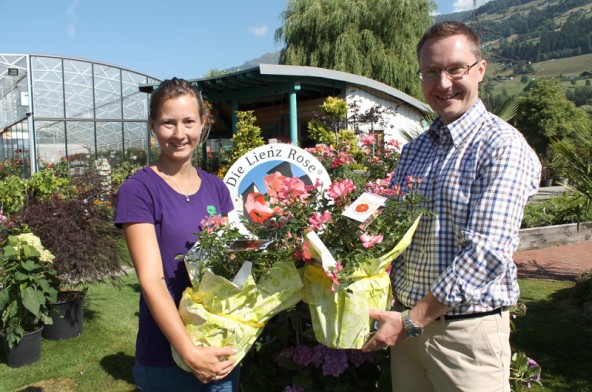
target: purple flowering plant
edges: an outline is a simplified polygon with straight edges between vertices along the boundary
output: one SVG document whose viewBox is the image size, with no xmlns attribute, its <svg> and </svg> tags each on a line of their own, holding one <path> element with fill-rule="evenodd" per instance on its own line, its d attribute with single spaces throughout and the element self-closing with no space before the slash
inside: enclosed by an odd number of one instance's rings
<svg viewBox="0 0 592 392">
<path fill-rule="evenodd" d="M 306 304 L 300 303 L 293 310 L 281 313 L 269 322 L 255 345 L 242 362 L 241 378 L 250 380 L 243 387 L 245 392 L 260 392 L 262 387 L 266 391 L 289 392 L 332 392 L 391 391 L 389 350 L 368 353 L 353 349 L 333 349 L 318 343 L 314 336 L 310 319 L 310 313 Z M 264 367 L 266 372 L 260 372 Z M 268 377 L 271 373 L 275 377 Z"/>
<path fill-rule="evenodd" d="M 516 392 L 531 388 L 533 384 L 542 385 L 541 381 L 541 366 L 533 359 L 529 357 L 523 352 L 517 351 L 512 354 L 510 366 L 510 382 L 512 390 Z M 511 332 L 516 329 L 515 319 L 526 314 L 527 308 L 524 303 L 519 303 L 514 306 L 510 307 L 510 320 Z"/>
<path fill-rule="evenodd" d="M 510 378 L 511 387 L 513 391 L 523 391 L 525 388 L 530 389 L 534 383 L 542 386 L 541 379 L 541 366 L 534 360 L 522 352 L 515 352 L 512 356 L 510 368 L 511 373 Z"/>
</svg>

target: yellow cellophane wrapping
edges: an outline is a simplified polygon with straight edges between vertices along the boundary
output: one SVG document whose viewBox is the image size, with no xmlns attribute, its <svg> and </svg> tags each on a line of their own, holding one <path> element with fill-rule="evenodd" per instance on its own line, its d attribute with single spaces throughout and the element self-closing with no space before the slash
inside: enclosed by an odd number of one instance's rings
<svg viewBox="0 0 592 392">
<path fill-rule="evenodd" d="M 309 304 L 315 337 L 319 343 L 332 348 L 345 349 L 361 349 L 369 338 L 373 321 L 368 315 L 370 309 L 381 310 L 390 310 L 392 299 L 392 289 L 389 275 L 386 271 L 391 262 L 397 257 L 409 246 L 420 219 L 419 216 L 400 241 L 391 251 L 379 258 L 369 259 L 358 269 L 352 274 L 351 284 L 345 288 L 339 288 L 332 291 L 332 282 L 328 277 L 320 264 L 309 264 L 304 267 L 303 277 L 304 289 L 304 301 Z"/>
<path fill-rule="evenodd" d="M 279 312 L 294 307 L 302 298 L 302 281 L 293 263 L 289 262 L 277 262 L 257 284 L 250 274 L 244 286 L 240 287 L 206 269 L 198 286 L 188 288 L 184 291 L 179 306 L 179 312 L 189 335 L 196 346 L 233 347 L 238 351 L 229 357 L 239 363 L 262 331 L 266 322 Z M 173 357 L 178 366 L 185 370 L 191 371 L 183 361 L 172 347 Z"/>
</svg>

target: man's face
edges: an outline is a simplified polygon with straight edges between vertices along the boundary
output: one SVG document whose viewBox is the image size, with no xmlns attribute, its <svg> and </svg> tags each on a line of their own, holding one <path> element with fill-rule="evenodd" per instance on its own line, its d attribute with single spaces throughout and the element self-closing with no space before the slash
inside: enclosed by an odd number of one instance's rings
<svg viewBox="0 0 592 392">
<path fill-rule="evenodd" d="M 466 37 L 462 35 L 457 35 L 449 37 L 427 40 L 420 51 L 419 58 L 419 68 L 421 72 L 426 73 L 444 68 L 448 68 L 470 66 L 477 62 L 478 63 L 469 69 L 467 74 L 450 78 L 445 72 L 441 71 L 435 80 L 422 80 L 422 87 L 424 96 L 427 102 L 434 111 L 440 115 L 445 124 L 449 124 L 461 117 L 478 99 L 478 86 L 485 73 L 486 65 L 485 60 L 477 61 L 477 57 L 471 52 L 471 47 Z"/>
</svg>

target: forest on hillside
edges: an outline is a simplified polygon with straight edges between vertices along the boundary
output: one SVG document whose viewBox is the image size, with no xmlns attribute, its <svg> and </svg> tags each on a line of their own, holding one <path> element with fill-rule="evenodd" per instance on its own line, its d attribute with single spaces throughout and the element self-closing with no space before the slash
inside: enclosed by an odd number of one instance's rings
<svg viewBox="0 0 592 392">
<path fill-rule="evenodd" d="M 592 53 L 592 0 L 549 0 L 545 1 L 535 0 L 493 0 L 473 11 L 437 16 L 436 21 L 448 19 L 461 20 L 475 28 L 479 33 L 492 58 L 512 63 L 529 62 L 537 62 L 557 58 L 569 57 L 584 54 Z"/>
</svg>

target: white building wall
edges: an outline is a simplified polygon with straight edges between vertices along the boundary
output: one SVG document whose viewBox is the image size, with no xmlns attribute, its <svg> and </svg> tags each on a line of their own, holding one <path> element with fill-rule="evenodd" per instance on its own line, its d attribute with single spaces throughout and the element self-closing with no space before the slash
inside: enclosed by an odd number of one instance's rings
<svg viewBox="0 0 592 392">
<path fill-rule="evenodd" d="M 401 131 L 404 130 L 412 134 L 416 134 L 421 133 L 424 129 L 421 123 L 423 115 L 419 110 L 404 102 L 395 99 L 389 100 L 378 97 L 368 92 L 350 85 L 347 89 L 346 101 L 349 108 L 348 119 L 352 116 L 351 103 L 357 102 L 360 107 L 360 112 L 364 113 L 377 104 L 388 110 L 383 114 L 384 124 L 359 124 L 358 128 L 365 133 L 370 133 L 372 129 L 377 130 L 384 130 L 385 143 L 392 139 L 397 140 L 403 144 L 407 142 Z"/>
</svg>

